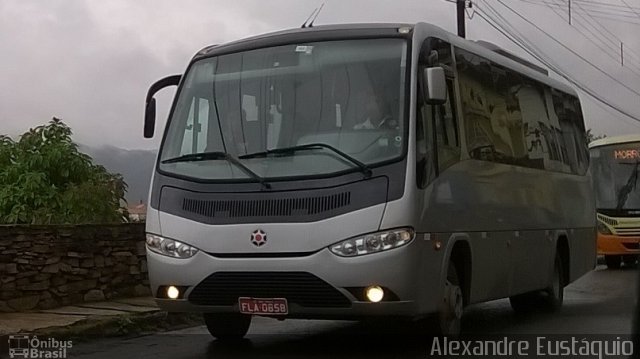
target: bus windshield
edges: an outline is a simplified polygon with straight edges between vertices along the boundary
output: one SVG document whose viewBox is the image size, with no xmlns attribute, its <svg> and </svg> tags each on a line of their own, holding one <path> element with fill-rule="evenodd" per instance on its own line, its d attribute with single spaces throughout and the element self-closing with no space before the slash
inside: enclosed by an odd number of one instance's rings
<svg viewBox="0 0 640 359">
<path fill-rule="evenodd" d="M 638 179 L 640 159 L 640 142 L 631 143 L 617 144 L 599 147 L 591 149 L 592 167 L 596 196 L 596 205 L 599 210 L 603 210 L 611 215 L 620 215 L 627 211 L 634 210 L 640 210 L 640 189 L 638 186 L 640 178 Z"/>
<path fill-rule="evenodd" d="M 407 46 L 404 39 L 387 38 L 299 43 L 227 54 L 196 61 L 189 69 L 175 104 L 161 152 L 159 167 L 162 171 L 198 179 L 217 180 L 280 178 L 329 175 L 345 171 L 361 171 L 363 165 L 370 167 L 380 163 L 400 158 L 405 146 L 404 102 Z M 309 144 L 321 144 L 301 150 L 285 150 Z M 218 152 L 229 156 L 208 155 Z"/>
</svg>

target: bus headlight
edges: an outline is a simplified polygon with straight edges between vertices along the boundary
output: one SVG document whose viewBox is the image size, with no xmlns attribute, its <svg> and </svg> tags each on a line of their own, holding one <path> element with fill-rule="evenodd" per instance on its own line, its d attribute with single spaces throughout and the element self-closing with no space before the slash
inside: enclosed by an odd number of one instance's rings
<svg viewBox="0 0 640 359">
<path fill-rule="evenodd" d="M 147 248 L 152 251 L 167 256 L 177 258 L 189 258 L 195 255 L 198 251 L 198 249 L 173 239 L 166 238 L 152 234 L 146 233 L 146 240 Z"/>
<path fill-rule="evenodd" d="M 611 235 L 613 234 L 607 225 L 602 222 L 603 221 L 598 220 L 597 223 L 597 228 L 598 232 L 604 235 Z"/>
<path fill-rule="evenodd" d="M 329 248 L 331 252 L 337 255 L 345 257 L 350 257 L 379 252 L 403 246 L 409 243 L 416 236 L 412 228 L 401 228 L 392 230 L 384 231 L 347 239 L 332 245 Z"/>
</svg>

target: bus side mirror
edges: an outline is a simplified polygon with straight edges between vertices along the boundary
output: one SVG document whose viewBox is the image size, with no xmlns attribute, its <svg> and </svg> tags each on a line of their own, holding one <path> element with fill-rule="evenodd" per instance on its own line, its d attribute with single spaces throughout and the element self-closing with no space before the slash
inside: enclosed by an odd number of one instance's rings
<svg viewBox="0 0 640 359">
<path fill-rule="evenodd" d="M 156 114 L 156 102 L 155 98 L 151 98 L 151 99 L 147 104 L 145 109 L 144 128 L 144 138 L 152 138 L 154 135 L 155 124 Z"/>
<path fill-rule="evenodd" d="M 427 104 L 436 105 L 445 104 L 447 97 L 447 87 L 445 73 L 443 67 L 433 67 L 424 69 L 423 76 L 423 82 L 425 86 L 424 100 Z"/>
<path fill-rule="evenodd" d="M 180 83 L 181 75 L 173 75 L 162 79 L 153 84 L 149 89 L 147 94 L 146 101 L 144 120 L 144 138 L 152 138 L 154 134 L 156 114 L 156 101 L 153 96 L 160 90 L 169 86 L 176 86 Z"/>
</svg>

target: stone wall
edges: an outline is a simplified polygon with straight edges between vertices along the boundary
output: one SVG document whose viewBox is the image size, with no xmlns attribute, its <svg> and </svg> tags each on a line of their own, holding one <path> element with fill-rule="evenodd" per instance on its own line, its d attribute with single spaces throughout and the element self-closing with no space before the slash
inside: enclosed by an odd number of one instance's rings
<svg viewBox="0 0 640 359">
<path fill-rule="evenodd" d="M 0 311 L 25 311 L 35 309 L 47 309 L 60 306 L 120 297 L 150 295 L 145 255 L 144 222 L 126 224 L 96 225 L 32 226 L 28 225 L 0 226 Z"/>
</svg>

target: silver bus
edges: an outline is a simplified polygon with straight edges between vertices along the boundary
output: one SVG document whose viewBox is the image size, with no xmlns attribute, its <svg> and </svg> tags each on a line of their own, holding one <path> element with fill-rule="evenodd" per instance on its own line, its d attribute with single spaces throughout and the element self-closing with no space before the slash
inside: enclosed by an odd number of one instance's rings
<svg viewBox="0 0 640 359">
<path fill-rule="evenodd" d="M 219 339 L 240 338 L 247 333 L 252 317 L 339 319 L 391 318 L 429 325 L 442 335 L 457 335 L 461 330 L 461 318 L 466 305 L 508 297 L 515 310 L 557 309 L 563 302 L 563 287 L 596 266 L 596 214 L 588 169 L 589 157 L 580 102 L 575 90 L 549 77 L 545 71 L 489 43 L 464 40 L 428 23 L 335 25 L 295 29 L 204 48 L 193 57 L 184 75 L 168 76 L 152 85 L 146 97 L 145 137 L 153 137 L 156 111 L 154 94 L 168 86 L 179 86 L 164 131 L 150 191 L 150 204 L 146 222 L 148 266 L 152 290 L 160 308 L 173 312 L 202 312 L 210 334 Z"/>
</svg>

